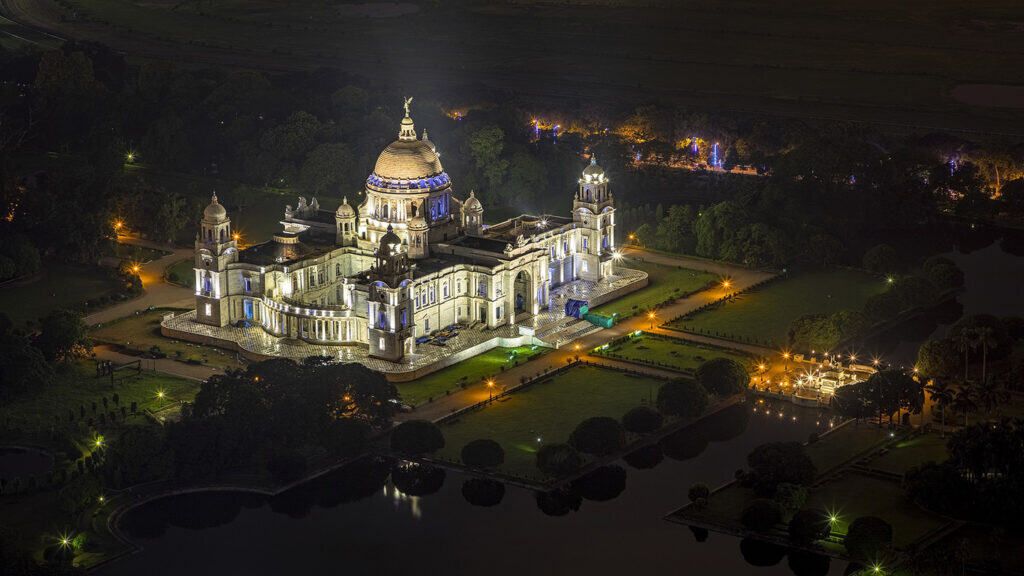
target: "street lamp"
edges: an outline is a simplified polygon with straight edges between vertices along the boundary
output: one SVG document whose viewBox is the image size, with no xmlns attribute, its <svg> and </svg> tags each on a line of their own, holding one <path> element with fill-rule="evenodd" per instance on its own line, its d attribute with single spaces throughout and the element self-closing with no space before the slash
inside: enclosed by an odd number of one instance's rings
<svg viewBox="0 0 1024 576">
<path fill-rule="evenodd" d="M 654 326 L 654 322 L 655 316 L 656 318 L 655 312 L 651 311 L 652 312 L 649 312 L 648 316 L 651 321 L 650 330 L 653 331 Z"/>
<path fill-rule="evenodd" d="M 493 389 L 496 383 L 492 380 L 488 380 L 490 381 L 487 381 L 487 385 L 489 394 L 489 400 L 493 400 Z"/>
</svg>

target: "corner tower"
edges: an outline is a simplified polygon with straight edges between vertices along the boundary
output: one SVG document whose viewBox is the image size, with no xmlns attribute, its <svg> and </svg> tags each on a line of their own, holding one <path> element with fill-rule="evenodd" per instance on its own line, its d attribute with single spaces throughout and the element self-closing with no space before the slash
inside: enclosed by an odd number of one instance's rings
<svg viewBox="0 0 1024 576">
<path fill-rule="evenodd" d="M 230 322 L 227 299 L 228 291 L 228 280 L 226 272 L 228 264 L 236 262 L 238 258 L 237 241 L 233 235 L 230 220 L 224 207 L 220 205 L 214 191 L 210 203 L 205 209 L 195 244 L 195 258 L 194 267 L 195 275 L 197 322 L 215 326 L 224 326 Z"/>
<path fill-rule="evenodd" d="M 603 168 L 596 163 L 596 157 L 592 156 L 590 164 L 583 170 L 573 204 L 573 219 L 581 228 L 582 249 L 580 256 L 587 264 L 581 268 L 580 276 L 589 280 L 595 280 L 609 276 L 612 272 L 611 256 L 614 250 L 614 205 L 608 179 Z"/>
</svg>

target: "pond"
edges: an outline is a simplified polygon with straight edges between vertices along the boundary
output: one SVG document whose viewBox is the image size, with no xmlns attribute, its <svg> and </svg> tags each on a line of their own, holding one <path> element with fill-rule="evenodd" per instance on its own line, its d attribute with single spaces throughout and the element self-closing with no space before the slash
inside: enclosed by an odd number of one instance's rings
<svg viewBox="0 0 1024 576">
<path fill-rule="evenodd" d="M 49 472 L 54 467 L 54 459 L 52 455 L 46 452 L 30 448 L 14 447 L 0 447 L 0 478 L 12 479 L 16 477 L 28 478 L 30 476 L 36 476 Z"/>
<path fill-rule="evenodd" d="M 580 488 L 583 500 L 540 501 L 533 491 L 508 485 L 494 498 L 476 496 L 464 486 L 465 477 L 449 471 L 437 492 L 417 497 L 400 493 L 386 477 L 390 465 L 368 459 L 273 499 L 238 493 L 210 493 L 178 496 L 152 502 L 128 513 L 121 527 L 144 548 L 100 570 L 104 576 L 147 574 L 320 574 L 333 565 L 350 574 L 405 574 L 411 570 L 425 574 L 645 574 L 677 572 L 728 574 L 791 574 L 786 558 L 770 568 L 754 568 L 748 546 L 742 552 L 739 539 L 714 533 L 701 543 L 687 527 L 665 521 L 663 516 L 686 503 L 688 486 L 703 481 L 713 488 L 730 481 L 751 450 L 761 443 L 778 440 L 805 440 L 811 432 L 827 430 L 831 422 L 825 414 L 787 404 L 776 405 L 769 415 L 742 404 L 702 425 L 682 431 L 658 445 L 643 458 L 631 457 L 617 465 L 626 470 L 624 491 L 621 476 L 610 474 L 611 481 Z M 847 563 L 832 562 L 830 574 L 841 574 Z"/>
<path fill-rule="evenodd" d="M 1011 231 L 975 230 L 954 237 L 952 248 L 940 254 L 956 263 L 965 273 L 965 286 L 956 299 L 872 339 L 865 344 L 866 352 L 885 358 L 894 364 L 912 366 L 916 360 L 918 347 L 927 340 L 943 336 L 951 325 L 965 315 L 990 314 L 1000 317 L 1013 316 L 1024 316 L 1024 282 L 1024 231 Z"/>
</svg>

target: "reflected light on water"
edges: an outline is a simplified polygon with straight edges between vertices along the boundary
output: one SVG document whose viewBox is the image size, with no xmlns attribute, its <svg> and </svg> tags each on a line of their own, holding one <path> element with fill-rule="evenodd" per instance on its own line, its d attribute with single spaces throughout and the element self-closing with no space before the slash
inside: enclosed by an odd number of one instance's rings
<svg viewBox="0 0 1024 576">
<path fill-rule="evenodd" d="M 419 501 L 420 501 L 420 496 L 411 496 L 402 492 L 389 483 L 382 487 L 382 492 L 385 497 L 391 497 L 395 507 L 400 508 L 404 502 L 408 502 L 411 515 L 413 518 L 419 520 L 422 516 L 422 512 Z"/>
</svg>

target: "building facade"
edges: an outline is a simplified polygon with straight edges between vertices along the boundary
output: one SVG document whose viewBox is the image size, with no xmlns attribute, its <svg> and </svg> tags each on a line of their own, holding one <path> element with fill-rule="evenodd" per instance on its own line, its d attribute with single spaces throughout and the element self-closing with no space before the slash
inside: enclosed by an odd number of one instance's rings
<svg viewBox="0 0 1024 576">
<path fill-rule="evenodd" d="M 550 288 L 577 279 L 597 281 L 612 275 L 615 218 L 612 194 L 605 173 L 593 160 L 583 171 L 575 193 L 571 217 L 523 215 L 492 226 L 483 225 L 483 206 L 472 192 L 460 202 L 425 130 L 418 138 L 407 108 L 397 138 L 381 153 L 365 185 L 365 201 L 355 209 L 346 199 L 335 211 L 321 209 L 315 199 L 299 198 L 297 206 L 286 206 L 281 230 L 269 241 L 240 250 L 227 212 L 214 195 L 200 223 L 195 246 L 196 322 L 212 326 L 257 325 L 271 335 L 322 344 L 358 344 L 368 346 L 370 356 L 395 362 L 415 351 L 416 339 L 453 324 L 488 329 L 527 322 L 550 304 Z"/>
</svg>

